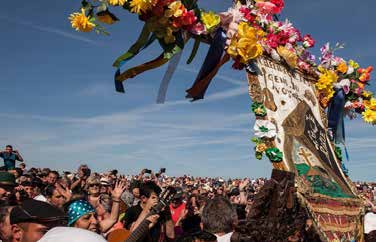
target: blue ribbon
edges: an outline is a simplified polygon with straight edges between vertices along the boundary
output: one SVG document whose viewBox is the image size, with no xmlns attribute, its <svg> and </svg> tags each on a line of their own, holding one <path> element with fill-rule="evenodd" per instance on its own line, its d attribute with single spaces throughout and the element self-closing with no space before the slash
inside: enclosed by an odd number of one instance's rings
<svg viewBox="0 0 376 242">
<path fill-rule="evenodd" d="M 328 110 L 328 126 L 329 128 L 332 132 L 335 143 L 340 143 L 345 144 L 345 139 L 344 118 L 345 93 L 342 88 L 337 88 L 336 90 L 335 88 L 335 93 L 331 103 L 330 104 Z"/>
<path fill-rule="evenodd" d="M 203 64 L 201 68 L 191 89 L 196 85 L 200 83 L 203 79 L 213 71 L 221 60 L 224 50 L 226 43 L 226 35 L 223 29 L 222 28 L 218 28 L 215 34 L 207 54 Z M 210 81 L 200 92 L 198 95 L 194 96 L 188 93 L 186 97 L 187 98 L 193 98 L 192 102 L 199 99 L 203 99 L 206 91 L 210 83 Z M 187 92 L 189 91 L 188 89 Z"/>
</svg>

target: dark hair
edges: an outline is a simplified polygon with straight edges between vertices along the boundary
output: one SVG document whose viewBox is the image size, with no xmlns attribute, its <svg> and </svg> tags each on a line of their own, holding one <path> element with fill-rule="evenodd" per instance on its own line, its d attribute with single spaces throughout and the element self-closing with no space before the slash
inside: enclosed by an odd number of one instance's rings
<svg viewBox="0 0 376 242">
<path fill-rule="evenodd" d="M 6 201 L 0 201 L 0 225 L 3 224 L 7 216 L 9 216 L 11 206 L 8 205 L 10 204 Z"/>
<path fill-rule="evenodd" d="M 24 171 L 20 168 L 18 167 L 16 168 L 15 169 L 15 170 L 18 175 L 18 176 L 22 176 L 23 172 Z"/>
<path fill-rule="evenodd" d="M 13 149 L 12 145 L 6 145 L 6 148 L 10 148 Z"/>
<path fill-rule="evenodd" d="M 144 196 L 148 198 L 150 197 L 153 192 L 157 194 L 158 197 L 161 192 L 161 188 L 155 183 L 151 181 L 150 181 L 143 183 L 140 188 L 140 196 Z"/>
<path fill-rule="evenodd" d="M 59 173 L 56 171 L 52 170 L 50 171 L 49 171 L 48 175 L 52 173 L 56 175 L 58 177 L 59 177 Z"/>
<path fill-rule="evenodd" d="M 202 217 L 202 222 L 205 230 L 212 233 L 230 233 L 233 229 L 237 219 L 236 211 L 230 202 L 230 201 L 222 197 L 217 197 L 212 200 L 210 200 L 203 210 Z"/>
<path fill-rule="evenodd" d="M 48 197 L 52 197 L 54 190 L 55 192 L 56 187 L 52 185 L 47 185 L 44 190 L 43 193 L 44 196 Z"/>
</svg>

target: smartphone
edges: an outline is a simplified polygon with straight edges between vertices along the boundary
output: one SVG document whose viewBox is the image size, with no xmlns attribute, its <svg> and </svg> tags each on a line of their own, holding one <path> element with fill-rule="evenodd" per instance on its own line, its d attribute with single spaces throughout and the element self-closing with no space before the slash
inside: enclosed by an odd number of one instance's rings
<svg viewBox="0 0 376 242">
<path fill-rule="evenodd" d="M 152 173 L 152 170 L 148 169 L 145 169 L 145 173 L 150 174 Z"/>
</svg>

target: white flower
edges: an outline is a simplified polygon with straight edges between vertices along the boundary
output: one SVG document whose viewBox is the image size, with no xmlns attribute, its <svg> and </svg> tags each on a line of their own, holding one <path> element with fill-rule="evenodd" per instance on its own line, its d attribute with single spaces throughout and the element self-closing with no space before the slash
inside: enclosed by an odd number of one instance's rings
<svg viewBox="0 0 376 242">
<path fill-rule="evenodd" d="M 342 88 L 344 90 L 345 94 L 348 94 L 350 91 L 350 80 L 348 79 L 344 79 L 342 80 L 338 83 L 337 83 L 333 85 L 337 88 Z"/>
<path fill-rule="evenodd" d="M 254 130 L 256 137 L 260 138 L 264 138 L 264 137 L 268 138 L 272 138 L 276 136 L 276 126 L 271 122 L 267 120 L 256 120 L 254 128 Z"/>
<path fill-rule="evenodd" d="M 279 55 L 275 49 L 272 49 L 270 54 L 271 54 L 272 59 L 276 61 L 281 61 L 281 59 Z"/>
</svg>

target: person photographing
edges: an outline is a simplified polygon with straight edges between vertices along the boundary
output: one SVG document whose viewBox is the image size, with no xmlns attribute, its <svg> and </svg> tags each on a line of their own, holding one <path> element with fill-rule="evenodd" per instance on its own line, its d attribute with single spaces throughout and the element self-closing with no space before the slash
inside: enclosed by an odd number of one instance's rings
<svg viewBox="0 0 376 242">
<path fill-rule="evenodd" d="M 13 170 L 16 168 L 15 163 L 16 165 L 16 161 L 24 162 L 23 158 L 22 157 L 17 150 L 13 150 L 13 148 L 11 145 L 7 145 L 5 151 L 0 152 L 0 156 L 4 161 L 4 166 L 1 168 L 7 171 L 12 170 Z"/>
</svg>

